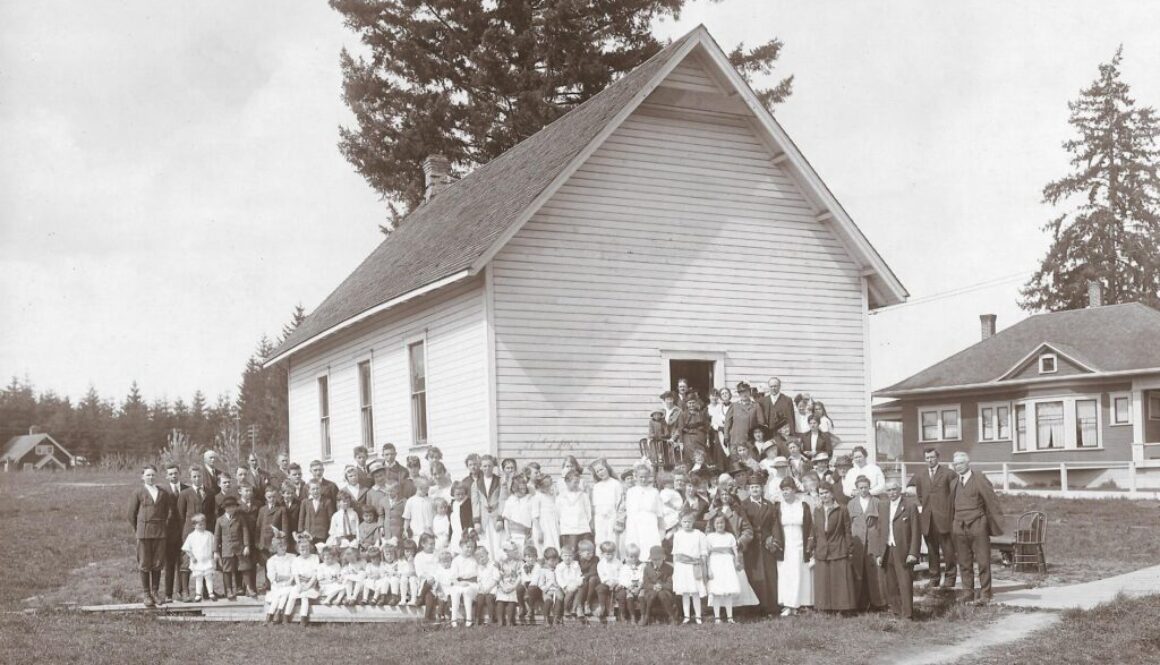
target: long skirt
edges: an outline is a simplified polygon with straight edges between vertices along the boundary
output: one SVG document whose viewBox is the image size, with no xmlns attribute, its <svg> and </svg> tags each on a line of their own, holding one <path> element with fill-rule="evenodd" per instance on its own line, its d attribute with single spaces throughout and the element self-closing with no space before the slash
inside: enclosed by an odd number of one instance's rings
<svg viewBox="0 0 1160 665">
<path fill-rule="evenodd" d="M 824 611 L 843 611 L 856 609 L 856 598 L 853 572 L 848 558 L 815 562 L 814 570 L 814 585 L 815 605 L 816 609 Z"/>
<path fill-rule="evenodd" d="M 734 607 L 741 607 L 756 606 L 760 604 L 760 601 L 749 582 L 745 569 L 743 567 L 737 571 L 739 586 L 739 591 L 734 597 Z"/>
</svg>

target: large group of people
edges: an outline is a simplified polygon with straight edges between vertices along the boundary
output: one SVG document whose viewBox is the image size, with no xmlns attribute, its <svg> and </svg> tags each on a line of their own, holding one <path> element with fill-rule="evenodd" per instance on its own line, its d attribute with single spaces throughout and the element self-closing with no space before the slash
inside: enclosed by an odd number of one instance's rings
<svg viewBox="0 0 1160 665">
<path fill-rule="evenodd" d="M 472 454 L 463 461 L 468 475 L 454 481 L 437 447 L 400 462 L 394 445 L 384 443 L 377 456 L 358 446 L 339 483 L 324 477 L 324 463 L 312 460 L 306 473 L 283 453 L 268 473 L 253 455 L 232 473 L 220 470 L 213 450 L 190 469 L 165 464 L 163 482 L 154 466 L 146 466 L 131 499 L 129 519 L 136 530 L 138 562 L 146 605 L 218 599 L 218 587 L 226 598 L 263 593 L 267 620 L 280 623 L 297 616 L 304 625 L 317 604 L 419 606 L 428 621 L 449 621 L 452 626 L 546 624 L 587 621 L 702 623 L 707 611 L 714 622 L 734 622 L 734 609 L 761 616 L 789 616 L 804 610 L 844 613 L 888 609 L 906 619 L 912 616 L 913 570 L 924 537 L 930 554 L 932 583 L 955 586 L 956 566 L 969 599 L 985 601 L 990 594 L 989 551 L 981 550 L 999 515 L 994 492 L 984 475 L 971 473 L 967 455 L 956 453 L 953 471 L 940 465 L 938 450 L 927 450 L 928 470 L 911 478 L 912 492 L 887 477 L 860 446 L 835 458 L 824 413 L 789 399 L 772 378 L 768 396 L 754 402 L 747 384 L 737 385 L 737 403 L 723 389 L 707 407 L 687 387 L 665 395 L 660 428 L 654 413 L 639 461 L 619 474 L 602 458 L 583 466 L 570 455 L 554 475 L 537 463 Z M 978 564 L 980 587 L 976 596 L 972 564 Z"/>
</svg>

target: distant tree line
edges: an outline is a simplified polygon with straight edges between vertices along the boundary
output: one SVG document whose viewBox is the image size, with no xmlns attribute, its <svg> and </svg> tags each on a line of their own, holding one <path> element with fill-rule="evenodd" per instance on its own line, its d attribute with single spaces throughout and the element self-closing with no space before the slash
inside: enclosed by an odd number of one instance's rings
<svg viewBox="0 0 1160 665">
<path fill-rule="evenodd" d="M 275 342 L 264 335 L 244 367 L 236 398 L 229 393 L 220 394 L 211 402 L 201 390 L 196 391 L 189 402 L 180 397 L 171 402 L 165 399 L 147 400 L 134 380 L 123 398 L 103 396 L 92 386 L 78 403 L 51 390 L 38 390 L 29 377 L 14 377 L 0 392 L 0 442 L 28 432 L 33 427 L 50 434 L 73 454 L 97 461 L 113 456 L 130 459 L 155 458 L 176 439 L 194 449 L 204 449 L 221 442 L 237 442 L 247 451 L 252 440 L 256 447 L 265 450 L 284 448 L 287 437 L 287 375 L 282 367 L 263 368 L 262 363 L 269 358 L 280 343 L 306 316 L 299 305 Z"/>
</svg>

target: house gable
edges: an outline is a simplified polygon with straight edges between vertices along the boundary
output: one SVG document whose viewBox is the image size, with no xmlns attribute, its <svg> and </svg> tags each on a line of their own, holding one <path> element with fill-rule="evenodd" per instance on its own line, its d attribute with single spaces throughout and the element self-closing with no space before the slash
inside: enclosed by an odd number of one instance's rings
<svg viewBox="0 0 1160 665">
<path fill-rule="evenodd" d="M 1081 360 L 1078 353 L 1070 350 L 1065 351 L 1063 346 L 1046 343 L 1039 346 L 1013 366 L 1010 370 L 998 378 L 999 382 L 1010 381 L 1033 380 L 1037 378 L 1072 376 L 1090 374 L 1099 370 L 1089 363 Z"/>
</svg>

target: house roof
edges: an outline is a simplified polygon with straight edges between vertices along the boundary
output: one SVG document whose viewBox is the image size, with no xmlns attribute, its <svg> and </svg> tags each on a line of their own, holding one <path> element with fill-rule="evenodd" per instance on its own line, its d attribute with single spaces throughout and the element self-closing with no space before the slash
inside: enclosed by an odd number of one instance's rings
<svg viewBox="0 0 1160 665">
<path fill-rule="evenodd" d="M 1128 303 L 1034 315 L 931 366 L 900 382 L 874 393 L 878 397 L 899 397 L 907 394 L 1000 385 L 1039 350 L 1049 347 L 1087 369 L 1092 377 L 1148 370 L 1158 371 L 1160 364 L 1160 312 L 1141 303 Z"/>
<path fill-rule="evenodd" d="M 336 331 L 408 299 L 478 273 L 494 255 L 548 197 L 693 48 L 701 46 L 733 84 L 788 158 L 787 169 L 798 172 L 804 188 L 820 203 L 828 219 L 834 220 L 837 234 L 862 261 L 871 280 L 871 307 L 903 302 L 907 292 L 773 118 L 760 105 L 751 89 L 728 63 L 727 58 L 702 25 L 697 27 L 597 94 L 498 157 L 440 191 L 438 195 L 416 208 L 284 341 L 265 364 L 270 365 Z"/>
<path fill-rule="evenodd" d="M 46 441 L 50 442 L 70 458 L 74 457 L 58 442 L 46 433 L 37 433 L 39 434 L 24 435 L 11 438 L 6 445 L 3 453 L 0 457 L 0 462 L 9 461 L 17 462 L 26 455 L 38 445 Z"/>
</svg>

